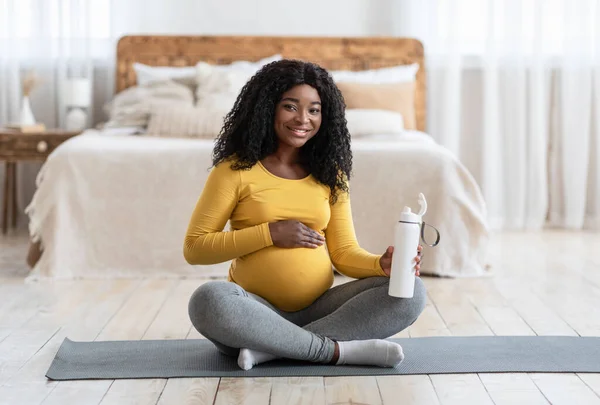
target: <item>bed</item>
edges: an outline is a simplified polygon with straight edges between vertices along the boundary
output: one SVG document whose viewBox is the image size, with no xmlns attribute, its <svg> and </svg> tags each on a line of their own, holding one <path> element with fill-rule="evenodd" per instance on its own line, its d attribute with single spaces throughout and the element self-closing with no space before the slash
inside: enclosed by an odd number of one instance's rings
<svg viewBox="0 0 600 405">
<path fill-rule="evenodd" d="M 375 253 L 383 252 L 392 241 L 394 224 L 403 206 L 408 205 L 418 210 L 417 197 L 422 192 L 427 197 L 429 208 L 424 220 L 439 229 L 442 239 L 436 248 L 425 247 L 421 273 L 427 275 L 458 277 L 482 276 L 489 273 L 486 256 L 488 239 L 485 205 L 478 186 L 470 174 L 454 155 L 434 141 L 426 132 L 426 84 L 423 48 L 419 41 L 407 38 L 348 38 L 195 36 L 149 36 L 124 36 L 117 46 L 116 96 L 136 87 L 140 79 L 139 66 L 190 67 L 203 63 L 219 67 L 242 61 L 257 61 L 272 55 L 313 61 L 332 71 L 361 72 L 406 65 L 417 66 L 410 102 L 414 112 L 414 126 L 397 133 L 381 132 L 353 139 L 354 176 L 351 182 L 351 196 L 356 233 L 361 246 Z M 182 244 L 189 218 L 211 167 L 212 139 L 148 135 L 143 128 L 107 126 L 102 129 L 89 130 L 61 145 L 51 154 L 38 175 L 36 192 L 28 208 L 32 246 L 30 280 L 51 279 L 142 277 L 226 277 L 229 263 L 207 266 L 190 266 L 182 256 Z"/>
</svg>

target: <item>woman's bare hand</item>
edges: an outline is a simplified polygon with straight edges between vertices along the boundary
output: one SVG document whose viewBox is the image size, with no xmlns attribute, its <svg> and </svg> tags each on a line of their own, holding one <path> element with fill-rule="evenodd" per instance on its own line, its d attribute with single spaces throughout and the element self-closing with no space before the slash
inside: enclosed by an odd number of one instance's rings
<svg viewBox="0 0 600 405">
<path fill-rule="evenodd" d="M 325 242 L 325 238 L 320 234 L 297 220 L 287 220 L 269 223 L 269 229 L 271 234 L 271 238 L 275 246 L 285 248 L 296 248 L 300 247 L 311 248 L 316 248 L 323 245 Z"/>
</svg>

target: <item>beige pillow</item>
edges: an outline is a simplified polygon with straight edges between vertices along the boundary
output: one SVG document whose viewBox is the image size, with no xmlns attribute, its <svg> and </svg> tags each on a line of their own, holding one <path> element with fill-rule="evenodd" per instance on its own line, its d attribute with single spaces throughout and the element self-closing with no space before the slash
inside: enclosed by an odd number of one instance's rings
<svg viewBox="0 0 600 405">
<path fill-rule="evenodd" d="M 169 138 L 183 138 L 214 139 L 219 133 L 222 127 L 227 110 L 216 107 L 208 107 L 200 108 L 195 106 L 185 105 L 172 105 L 170 106 L 154 106 L 152 109 L 148 126 L 147 133 L 150 136 Z"/>
<path fill-rule="evenodd" d="M 154 81 L 143 85 L 131 87 L 119 93 L 104 107 L 109 117 L 109 121 L 103 126 L 108 128 L 115 127 L 124 127 L 133 126 L 146 127 L 150 116 L 151 109 L 155 106 L 168 106 L 172 104 L 182 104 L 192 106 L 194 102 L 194 96 L 192 90 L 186 86 L 169 80 L 163 81 Z"/>
<path fill-rule="evenodd" d="M 380 84 L 357 83 L 345 82 L 338 82 L 337 85 L 343 95 L 348 109 L 374 109 L 394 111 L 402 115 L 404 122 L 404 128 L 410 130 L 416 129 L 416 117 L 414 97 L 415 95 L 415 82 L 411 82 Z"/>
</svg>

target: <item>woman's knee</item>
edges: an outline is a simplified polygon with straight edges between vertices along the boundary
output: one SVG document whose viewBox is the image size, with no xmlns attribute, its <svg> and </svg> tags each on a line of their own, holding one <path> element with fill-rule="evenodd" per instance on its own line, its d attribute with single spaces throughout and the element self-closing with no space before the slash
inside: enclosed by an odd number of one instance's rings
<svg viewBox="0 0 600 405">
<path fill-rule="evenodd" d="M 234 283 L 223 281 L 215 281 L 206 283 L 197 288 L 192 295 L 189 301 L 188 308 L 188 313 L 193 326 L 201 333 L 206 335 L 208 330 L 212 330 L 211 324 L 222 319 L 223 312 L 226 312 L 224 306 L 226 306 L 225 299 L 231 295 L 239 295 L 241 288 Z"/>
<path fill-rule="evenodd" d="M 425 286 L 422 280 L 416 276 L 414 288 L 413 297 L 409 298 L 400 298 L 394 301 L 393 305 L 398 316 L 398 319 L 403 319 L 402 323 L 405 327 L 413 323 L 423 311 L 427 301 L 427 294 Z M 406 321 L 408 321 L 408 325 L 405 325 Z"/>
</svg>

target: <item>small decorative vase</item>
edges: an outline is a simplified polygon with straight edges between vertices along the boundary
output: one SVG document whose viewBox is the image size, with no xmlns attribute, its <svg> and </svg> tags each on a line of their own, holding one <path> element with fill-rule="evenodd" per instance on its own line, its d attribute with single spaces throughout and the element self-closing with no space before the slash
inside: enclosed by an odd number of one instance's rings
<svg viewBox="0 0 600 405">
<path fill-rule="evenodd" d="M 20 119 L 19 124 L 22 126 L 28 126 L 35 125 L 36 122 L 31 109 L 29 98 L 28 96 L 23 97 L 22 105 L 20 115 Z"/>
</svg>

